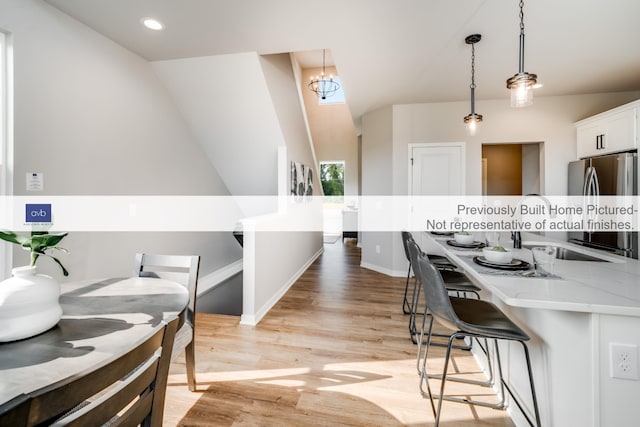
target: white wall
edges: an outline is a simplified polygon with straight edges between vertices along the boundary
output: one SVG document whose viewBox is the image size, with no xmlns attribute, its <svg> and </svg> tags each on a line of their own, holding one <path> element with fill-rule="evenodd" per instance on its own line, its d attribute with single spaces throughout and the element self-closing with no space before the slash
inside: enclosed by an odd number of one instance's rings
<svg viewBox="0 0 640 427">
<path fill-rule="evenodd" d="M 319 186 L 313 150 L 309 140 L 291 61 L 288 55 L 275 55 L 259 56 L 255 53 L 237 54 L 154 62 L 153 68 L 167 86 L 194 134 L 233 195 L 289 195 L 289 166 L 291 161 L 300 162 L 312 168 Z M 265 211 L 245 212 L 243 259 L 243 324 L 255 325 L 279 299 L 322 250 L 322 232 L 253 232 L 255 224 L 268 224 L 268 229 L 285 230 L 287 225 L 305 215 L 319 215 L 321 210 L 300 213 L 296 211 L 275 213 L 277 206 L 268 205 Z"/>
<path fill-rule="evenodd" d="M 288 162 L 295 161 L 312 168 L 314 175 L 314 195 L 320 195 L 320 184 L 317 166 L 315 162 L 314 147 L 309 138 L 303 111 L 298 92 L 291 60 L 289 54 L 279 54 L 277 55 L 265 55 L 260 57 L 260 62 L 278 121 L 283 136 Z M 290 194 L 290 179 L 287 179 L 287 194 Z"/>
<path fill-rule="evenodd" d="M 536 97 L 532 106 L 520 109 L 510 108 L 508 100 L 477 101 L 476 109 L 484 118 L 475 137 L 468 136 L 462 118 L 467 114 L 468 102 L 399 105 L 393 106 L 393 149 L 398 159 L 406 159 L 394 165 L 394 181 L 399 184 L 394 194 L 407 194 L 408 178 L 407 147 L 409 143 L 467 141 L 467 194 L 481 195 L 481 145 L 491 143 L 511 143 L 544 142 L 544 169 L 543 180 L 546 186 L 540 190 L 546 195 L 565 195 L 567 190 L 567 162 L 576 159 L 576 134 L 574 123 L 589 116 L 639 98 L 640 91 L 602 94 L 550 97 Z"/>
<path fill-rule="evenodd" d="M 364 116 L 362 122 L 362 196 L 390 195 L 394 194 L 393 151 L 393 108 L 389 106 L 370 113 Z M 363 249 L 361 253 L 361 266 L 392 275 L 396 275 L 393 271 L 394 265 L 393 260 L 394 234 L 381 232 L 361 232 L 360 244 Z"/>
<path fill-rule="evenodd" d="M 521 145 L 522 155 L 521 167 L 522 167 L 522 194 L 540 194 L 540 188 L 541 170 L 540 166 L 541 148 L 541 144 L 537 144 L 525 144 Z"/>
<path fill-rule="evenodd" d="M 288 201 L 277 214 L 251 218 L 243 222 L 244 231 L 243 288 L 243 311 L 241 324 L 256 325 L 323 251 L 323 241 L 321 229 L 322 211 L 320 201 L 295 203 L 288 196 L 290 192 L 290 183 L 289 174 L 291 161 L 300 162 L 312 168 L 315 175 L 314 186 L 320 186 L 313 148 L 309 139 L 293 67 L 289 55 L 270 55 L 261 57 L 263 71 L 286 147 L 281 147 L 279 151 L 278 178 L 286 184 L 279 187 L 279 195 Z M 306 224 L 300 231 L 285 231 L 294 223 Z M 314 189 L 314 194 L 321 194 L 318 190 Z M 308 225 L 310 232 L 303 229 Z M 264 230 L 281 230 L 276 232 Z"/>
<path fill-rule="evenodd" d="M 266 83 L 259 56 L 254 52 L 245 53 L 161 61 L 152 63 L 153 68 L 169 90 L 195 137 L 204 149 L 210 161 L 217 169 L 232 195 L 277 195 L 277 147 L 286 144 Z"/>
<path fill-rule="evenodd" d="M 363 118 L 363 194 L 407 195 L 409 178 L 408 145 L 412 143 L 449 142 L 466 141 L 466 188 L 469 195 L 481 195 L 481 145 L 493 143 L 513 143 L 542 142 L 543 160 L 540 165 L 543 184 L 541 193 L 549 195 L 564 195 L 567 190 L 567 163 L 576 159 L 576 134 L 574 122 L 633 100 L 640 98 L 640 91 L 602 94 L 550 97 L 537 96 L 532 106 L 520 109 L 510 108 L 508 99 L 481 101 L 476 101 L 476 111 L 485 117 L 476 135 L 472 137 L 467 134 L 462 118 L 468 113 L 468 102 L 462 102 L 398 105 L 366 114 Z M 398 272 L 405 270 L 405 258 L 395 255 L 402 250 L 401 241 L 397 232 L 397 238 L 378 236 L 374 241 L 364 239 L 362 247 L 362 260 L 385 271 Z M 376 254 L 375 245 L 381 245 L 380 254 Z"/>
<path fill-rule="evenodd" d="M 274 232 L 264 230 L 286 228 L 291 221 L 297 221 L 300 214 L 307 213 L 309 223 L 321 221 L 322 212 L 319 207 L 301 205 L 292 212 L 253 218 L 243 221 L 244 235 L 243 286 L 243 312 L 240 323 L 248 325 L 256 325 L 277 302 L 322 252 L 323 241 L 321 232 L 310 231 Z"/>
<path fill-rule="evenodd" d="M 10 33 L 13 41 L 15 85 L 14 194 L 19 195 L 208 195 L 229 194 L 227 189 L 195 140 L 169 95 L 146 61 L 41 1 L 29 0 L 5 0 L 0 5 L 0 27 Z M 75 279 L 130 274 L 135 251 L 201 254 L 203 275 L 240 258 L 242 252 L 229 233 L 72 233 L 61 244 L 72 252 L 61 257 Z M 44 192 L 26 193 L 25 172 L 44 172 Z M 61 277 L 58 269 L 46 259 L 38 267 L 46 273 Z M 26 263 L 24 251 L 16 250 L 14 265 Z"/>
</svg>

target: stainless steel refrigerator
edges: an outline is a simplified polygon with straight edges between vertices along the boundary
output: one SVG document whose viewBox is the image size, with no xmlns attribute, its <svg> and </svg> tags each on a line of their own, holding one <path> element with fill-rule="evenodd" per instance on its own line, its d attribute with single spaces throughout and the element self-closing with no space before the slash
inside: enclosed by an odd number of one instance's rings
<svg viewBox="0 0 640 427">
<path fill-rule="evenodd" d="M 570 196 L 632 196 L 637 195 L 637 155 L 634 151 L 588 158 L 569 163 L 568 178 Z M 614 232 L 597 231 L 593 232 L 583 231 L 585 232 L 569 232 L 569 241 L 591 247 L 606 250 L 621 255 L 638 259 L 637 233 L 628 231 Z"/>
</svg>

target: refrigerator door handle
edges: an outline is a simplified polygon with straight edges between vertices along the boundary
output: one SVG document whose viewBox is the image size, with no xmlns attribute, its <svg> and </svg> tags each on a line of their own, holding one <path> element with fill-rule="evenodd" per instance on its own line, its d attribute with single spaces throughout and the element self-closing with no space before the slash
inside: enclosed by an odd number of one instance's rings
<svg viewBox="0 0 640 427">
<path fill-rule="evenodd" d="M 636 170 L 635 166 L 636 158 L 635 154 L 627 154 L 622 157 L 621 161 L 623 164 L 623 169 L 626 173 L 619 175 L 619 181 L 618 186 L 623 190 L 618 191 L 618 195 L 627 196 L 637 195 L 635 190 L 636 174 Z"/>
<path fill-rule="evenodd" d="M 588 195 L 587 194 L 590 181 L 591 167 L 587 167 L 585 170 L 585 175 L 584 177 L 582 194 L 584 196 Z"/>
<path fill-rule="evenodd" d="M 593 171 L 592 172 L 592 179 L 594 190 L 594 194 L 597 198 L 598 197 L 600 196 L 600 192 L 598 178 L 597 172 L 595 168 L 593 167 L 592 166 Z"/>
<path fill-rule="evenodd" d="M 587 186 L 587 191 L 585 199 L 585 204 L 587 205 L 598 204 L 599 192 L 599 186 L 597 180 L 597 175 L 595 167 L 592 166 L 588 168 L 589 170 L 589 176 Z M 597 214 L 593 213 L 587 215 L 587 224 L 591 223 L 595 223 L 597 219 Z M 589 236 L 595 231 L 587 225 L 586 230 Z M 585 212 L 589 211 L 585 205 Z M 590 236 L 588 240 L 592 239 Z"/>
</svg>

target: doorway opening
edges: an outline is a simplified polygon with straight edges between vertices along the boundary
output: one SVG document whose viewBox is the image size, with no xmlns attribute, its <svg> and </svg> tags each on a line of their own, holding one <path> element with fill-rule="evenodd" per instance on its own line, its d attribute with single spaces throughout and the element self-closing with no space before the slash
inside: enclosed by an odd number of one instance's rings
<svg viewBox="0 0 640 427">
<path fill-rule="evenodd" d="M 542 143 L 502 143 L 498 144 L 482 144 L 482 195 L 511 195 L 540 194 L 543 187 L 541 169 Z"/>
<path fill-rule="evenodd" d="M 341 237 L 343 230 L 343 222 L 342 213 L 344 205 L 344 191 L 345 161 L 319 161 L 320 171 L 320 180 L 323 190 L 324 195 L 323 202 L 323 231 L 325 243 L 334 243 Z"/>
</svg>

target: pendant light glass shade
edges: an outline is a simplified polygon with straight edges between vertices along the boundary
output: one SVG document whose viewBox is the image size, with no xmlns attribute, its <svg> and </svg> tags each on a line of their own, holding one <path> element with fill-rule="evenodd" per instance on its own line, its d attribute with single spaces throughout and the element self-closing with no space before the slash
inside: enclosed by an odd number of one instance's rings
<svg viewBox="0 0 640 427">
<path fill-rule="evenodd" d="M 469 134 L 472 136 L 476 135 L 477 131 L 477 125 L 482 122 L 483 118 L 482 115 L 477 114 L 473 113 L 466 116 L 465 115 L 464 122 L 468 128 Z"/>
<path fill-rule="evenodd" d="M 520 11 L 519 15 L 520 19 L 519 52 L 519 72 L 507 80 L 506 85 L 511 93 L 511 107 L 524 107 L 533 104 L 533 90 L 534 86 L 537 82 L 537 75 L 525 72 L 524 69 L 524 50 L 525 44 L 524 21 L 524 1 L 521 0 L 519 4 Z"/>
<path fill-rule="evenodd" d="M 518 74 L 507 80 L 507 86 L 510 90 L 511 107 L 515 108 L 528 106 L 533 103 L 533 87 L 536 83 L 538 77 L 534 74 L 524 73 L 522 75 Z"/>
</svg>

